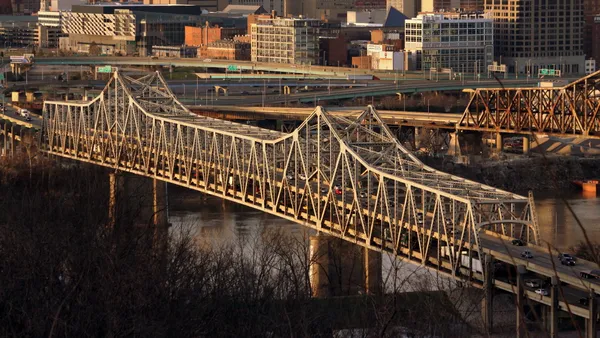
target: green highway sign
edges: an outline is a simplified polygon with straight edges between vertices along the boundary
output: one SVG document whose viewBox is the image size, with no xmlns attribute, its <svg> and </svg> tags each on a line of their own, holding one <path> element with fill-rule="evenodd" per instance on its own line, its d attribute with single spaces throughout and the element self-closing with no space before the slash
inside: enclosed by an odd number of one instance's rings
<svg viewBox="0 0 600 338">
<path fill-rule="evenodd" d="M 101 67 L 98 67 L 97 72 L 100 73 L 111 73 L 112 71 L 112 67 L 110 66 L 105 66 Z"/>
<path fill-rule="evenodd" d="M 236 65 L 228 65 L 227 70 L 230 71 L 238 71 L 238 66 Z"/>
<path fill-rule="evenodd" d="M 4 74 L 2 73 L 0 73 L 0 81 L 3 80 L 4 80 Z"/>
</svg>

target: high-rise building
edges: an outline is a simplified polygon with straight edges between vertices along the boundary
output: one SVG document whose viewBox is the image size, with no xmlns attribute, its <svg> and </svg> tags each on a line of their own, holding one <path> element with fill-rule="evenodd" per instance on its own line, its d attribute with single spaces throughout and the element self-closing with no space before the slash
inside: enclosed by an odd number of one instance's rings
<svg viewBox="0 0 600 338">
<path fill-rule="evenodd" d="M 450 10 L 459 9 L 466 11 L 482 11 L 484 7 L 484 0 L 421 0 L 421 12 L 429 12 L 445 10 L 446 11 Z"/>
<path fill-rule="evenodd" d="M 425 70 L 446 68 L 458 73 L 475 72 L 483 73 L 493 61 L 494 40 L 493 31 L 493 21 L 489 15 L 479 13 L 457 12 L 446 12 L 442 13 L 421 13 L 415 18 L 405 20 L 405 50 L 410 52 L 411 69 L 418 70 Z"/>
<path fill-rule="evenodd" d="M 421 0 L 387 0 L 387 11 L 389 12 L 390 8 L 392 7 L 402 13 L 409 18 L 414 18 L 421 9 Z"/>
<path fill-rule="evenodd" d="M 600 47 L 595 45 L 600 45 L 599 37 L 594 34 L 595 26 L 600 24 L 600 22 L 595 22 L 596 16 L 600 14 L 600 0 L 584 0 L 584 14 L 585 18 L 584 33 L 584 47 L 583 45 L 585 57 L 592 57 L 597 60 L 600 55 L 594 53 L 594 49 L 599 49 Z"/>
<path fill-rule="evenodd" d="M 521 73 L 530 72 L 533 76 L 537 75 L 538 70 L 543 68 L 558 69 L 565 73 L 584 73 L 583 32 L 584 18 L 582 1 L 564 0 L 486 0 L 485 5 L 486 12 L 490 12 L 494 19 L 495 53 L 498 60 L 502 58 L 501 63 L 506 64 L 512 73 L 516 69 Z"/>
<path fill-rule="evenodd" d="M 292 18 L 270 18 L 268 19 L 259 19 L 257 23 L 251 25 L 251 60 L 255 62 L 260 62 L 315 65 L 319 63 L 319 32 L 321 21 L 316 19 Z"/>
</svg>

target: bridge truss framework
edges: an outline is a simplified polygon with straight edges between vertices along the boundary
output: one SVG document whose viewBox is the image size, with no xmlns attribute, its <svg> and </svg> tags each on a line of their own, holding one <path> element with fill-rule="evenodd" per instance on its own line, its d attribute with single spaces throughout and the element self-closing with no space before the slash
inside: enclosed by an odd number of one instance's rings
<svg viewBox="0 0 600 338">
<path fill-rule="evenodd" d="M 469 103 L 457 125 L 457 129 L 509 133 L 539 133 L 563 136 L 582 136 L 600 138 L 600 102 L 598 98 L 600 94 L 600 71 L 584 77 L 562 87 L 508 88 L 480 88 L 473 90 Z"/>
<path fill-rule="evenodd" d="M 292 133 L 284 133 L 232 122 L 194 115 L 178 101 L 159 73 L 136 79 L 116 72 L 98 97 L 88 102 L 45 102 L 41 144 L 48 153 L 157 179 L 183 186 L 261 210 L 374 250 L 387 252 L 456 276 L 465 258 L 471 261 L 483 256 L 479 235 L 484 229 L 536 244 L 540 241 L 532 196 L 524 197 L 441 172 L 426 166 L 402 146 L 374 109 L 369 106 L 356 118 L 330 114 L 320 106 Z"/>
</svg>

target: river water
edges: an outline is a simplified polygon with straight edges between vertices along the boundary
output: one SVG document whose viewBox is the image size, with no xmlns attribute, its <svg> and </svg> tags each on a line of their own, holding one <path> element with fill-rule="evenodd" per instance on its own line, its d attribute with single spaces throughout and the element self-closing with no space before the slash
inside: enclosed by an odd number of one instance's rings
<svg viewBox="0 0 600 338">
<path fill-rule="evenodd" d="M 173 187 L 170 192 L 170 211 L 169 218 L 175 229 L 185 228 L 193 233 L 199 239 L 215 241 L 234 241 L 241 237 L 249 237 L 259 235 L 266 230 L 275 229 L 301 236 L 312 233 L 299 225 L 276 216 L 207 195 L 188 190 Z M 579 192 L 574 192 L 566 195 L 564 200 L 556 196 L 542 196 L 536 197 L 536 206 L 540 228 L 541 238 L 560 249 L 568 249 L 584 239 L 583 227 L 591 241 L 600 242 L 600 197 L 594 196 L 587 196 Z M 578 225 L 574 214 L 578 216 L 582 226 Z M 571 206 L 573 213 L 569 211 L 565 201 Z"/>
</svg>

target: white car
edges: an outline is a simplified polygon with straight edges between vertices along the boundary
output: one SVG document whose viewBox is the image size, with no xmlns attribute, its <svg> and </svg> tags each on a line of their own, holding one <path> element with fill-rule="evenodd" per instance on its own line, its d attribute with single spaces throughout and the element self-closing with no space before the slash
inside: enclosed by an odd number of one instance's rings
<svg viewBox="0 0 600 338">
<path fill-rule="evenodd" d="M 549 293 L 547 290 L 543 289 L 536 289 L 535 292 L 537 294 L 539 294 L 543 296 L 548 296 L 549 294 Z"/>
<path fill-rule="evenodd" d="M 539 282 L 531 280 L 532 281 L 527 281 L 526 280 L 525 285 L 532 288 L 539 288 L 540 286 Z"/>
<path fill-rule="evenodd" d="M 300 172 L 299 177 L 301 180 L 306 180 L 306 175 L 302 173 L 301 174 Z"/>
</svg>

